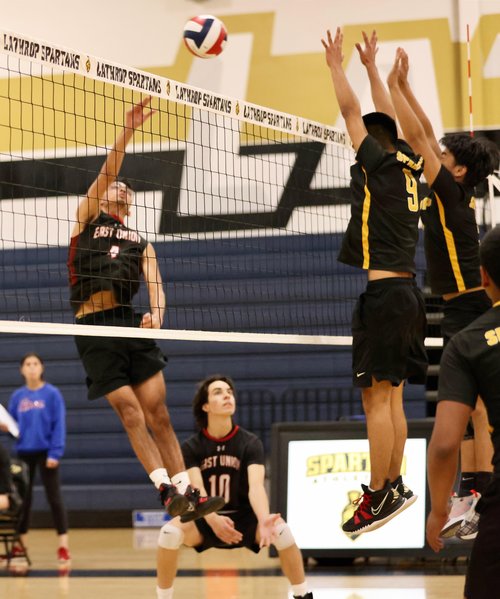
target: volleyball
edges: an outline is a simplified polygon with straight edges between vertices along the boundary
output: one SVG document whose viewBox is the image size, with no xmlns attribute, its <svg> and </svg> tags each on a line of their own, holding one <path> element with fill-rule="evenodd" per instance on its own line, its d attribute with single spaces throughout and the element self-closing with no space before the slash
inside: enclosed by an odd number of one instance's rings
<svg viewBox="0 0 500 599">
<path fill-rule="evenodd" d="M 215 17 L 210 15 L 200 15 L 189 20 L 184 27 L 183 38 L 186 46 L 191 53 L 198 57 L 205 58 L 213 58 L 219 55 L 223 50 L 227 40 L 227 30 L 222 21 Z"/>
</svg>

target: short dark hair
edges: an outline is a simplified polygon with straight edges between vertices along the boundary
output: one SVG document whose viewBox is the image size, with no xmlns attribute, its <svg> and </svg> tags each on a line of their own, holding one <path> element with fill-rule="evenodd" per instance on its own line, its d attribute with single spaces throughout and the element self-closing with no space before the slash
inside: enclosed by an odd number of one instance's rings
<svg viewBox="0 0 500 599">
<path fill-rule="evenodd" d="M 368 133 L 374 137 L 386 149 L 396 146 L 398 137 L 397 126 L 393 118 L 385 113 L 379 112 L 373 112 L 364 115 L 362 118 Z"/>
<path fill-rule="evenodd" d="M 500 225 L 497 225 L 485 235 L 480 245 L 480 262 L 482 266 L 492 280 L 495 285 L 500 289 Z"/>
<path fill-rule="evenodd" d="M 220 380 L 228 384 L 234 393 L 235 387 L 233 380 L 229 376 L 217 374 L 209 376 L 199 383 L 192 404 L 193 412 L 196 424 L 199 429 L 207 428 L 208 422 L 208 417 L 206 412 L 202 408 L 208 401 L 208 387 L 214 382 Z"/>
<path fill-rule="evenodd" d="M 460 133 L 456 134 L 447 134 L 439 141 L 453 156 L 457 164 L 467 168 L 467 172 L 464 179 L 464 184 L 468 186 L 475 187 L 480 183 L 499 166 L 500 154 L 498 147 L 495 143 L 485 138 L 472 137 L 466 134 Z"/>
</svg>

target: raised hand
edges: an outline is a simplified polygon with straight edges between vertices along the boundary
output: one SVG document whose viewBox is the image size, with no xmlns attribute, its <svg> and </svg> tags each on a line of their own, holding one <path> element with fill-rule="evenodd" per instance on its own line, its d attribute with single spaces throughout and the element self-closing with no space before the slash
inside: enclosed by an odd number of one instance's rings
<svg viewBox="0 0 500 599">
<path fill-rule="evenodd" d="M 327 41 L 321 39 L 322 44 L 325 49 L 325 56 L 327 65 L 331 68 L 341 65 L 344 57 L 342 52 L 343 36 L 341 29 L 337 27 L 335 36 L 332 40 L 331 30 L 327 30 Z"/>
<path fill-rule="evenodd" d="M 370 39 L 367 35 L 363 30 L 362 33 L 364 44 L 364 49 L 359 42 L 354 45 L 358 51 L 360 58 L 361 62 L 364 66 L 368 68 L 375 65 L 376 55 L 379 49 L 377 45 L 378 40 L 377 35 L 375 30 L 373 30 Z"/>
<path fill-rule="evenodd" d="M 400 69 L 401 61 L 402 57 L 401 53 L 403 52 L 402 48 L 398 48 L 396 52 L 395 59 L 393 66 L 388 76 L 387 81 L 389 88 L 393 87 L 397 87 L 399 85 Z"/>
<path fill-rule="evenodd" d="M 149 119 L 156 111 L 154 110 L 149 110 L 149 105 L 151 101 L 151 96 L 148 96 L 141 101 L 141 102 L 137 104 L 130 110 L 126 113 L 125 126 L 126 128 L 135 130 L 136 129 L 143 125 L 143 123 Z"/>
<path fill-rule="evenodd" d="M 409 60 L 408 55 L 404 49 L 400 48 L 400 54 L 399 77 L 399 83 L 406 83 L 408 80 L 409 64 Z"/>
</svg>

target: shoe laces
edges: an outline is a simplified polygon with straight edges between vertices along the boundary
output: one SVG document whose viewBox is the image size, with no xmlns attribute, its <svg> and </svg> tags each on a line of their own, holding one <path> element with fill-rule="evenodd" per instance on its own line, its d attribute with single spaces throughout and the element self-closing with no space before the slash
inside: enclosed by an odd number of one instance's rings
<svg viewBox="0 0 500 599">
<path fill-rule="evenodd" d="M 356 499 L 353 503 L 358 506 L 357 509 L 363 516 L 368 517 L 371 515 L 369 509 L 371 505 L 372 501 L 372 495 L 365 493 L 363 495 Z"/>
</svg>

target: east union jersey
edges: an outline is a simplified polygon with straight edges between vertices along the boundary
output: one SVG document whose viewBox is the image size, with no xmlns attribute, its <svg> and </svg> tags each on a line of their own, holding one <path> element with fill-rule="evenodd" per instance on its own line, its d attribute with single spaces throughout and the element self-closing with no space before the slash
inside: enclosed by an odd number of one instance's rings
<svg viewBox="0 0 500 599">
<path fill-rule="evenodd" d="M 71 239 L 68 262 L 70 281 L 70 300 L 75 313 L 83 302 L 89 299 L 92 294 L 102 291 L 113 291 L 116 301 L 122 305 L 130 305 L 132 298 L 139 290 L 142 267 L 142 256 L 147 243 L 137 232 L 127 227 L 120 221 L 111 215 L 101 212 L 97 219 L 87 225 L 79 235 Z"/>
<path fill-rule="evenodd" d="M 476 406 L 477 396 L 481 397 L 487 409 L 489 423 L 493 430 L 492 437 L 494 448 L 493 466 L 496 473 L 500 473 L 500 301 L 496 304 L 467 327 L 452 337 L 445 350 L 441 361 L 438 392 L 438 401 L 448 400 L 465 404 L 472 408 Z"/>
<path fill-rule="evenodd" d="M 373 136 L 367 135 L 359 147 L 356 157 L 356 162 L 351 168 L 351 217 L 342 244 L 338 259 L 342 262 L 360 268 L 415 273 L 415 251 L 418 238 L 419 204 L 417 184 L 423 164 L 422 158 L 416 157 L 409 146 L 404 141 L 398 140 L 397 151 L 392 153 L 385 151 Z"/>
<path fill-rule="evenodd" d="M 236 425 L 226 437 L 219 439 L 211 437 L 205 429 L 192 436 L 182 444 L 182 451 L 187 469 L 195 467 L 200 468 L 205 489 L 210 496 L 222 496 L 227 501 L 222 511 L 227 513 L 252 510 L 249 500 L 248 467 L 253 464 L 265 465 L 263 443 L 252 433 Z"/>
<path fill-rule="evenodd" d="M 433 192 L 421 202 L 421 216 L 424 227 L 424 243 L 429 281 L 433 293 L 441 295 L 468 290 L 480 286 L 479 236 L 475 213 L 475 202 L 472 189 L 456 182 L 453 175 L 442 165 L 440 170 L 431 187 Z"/>
</svg>

